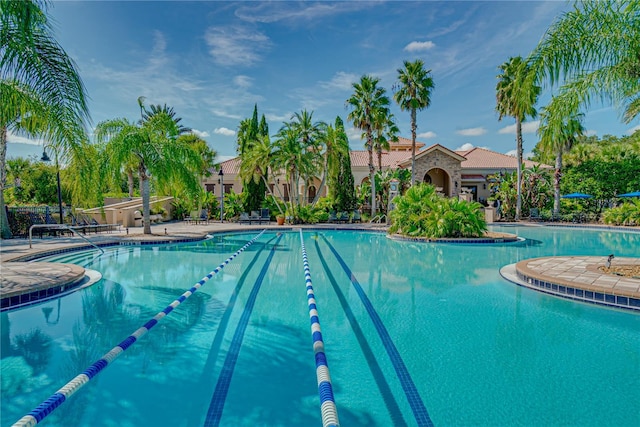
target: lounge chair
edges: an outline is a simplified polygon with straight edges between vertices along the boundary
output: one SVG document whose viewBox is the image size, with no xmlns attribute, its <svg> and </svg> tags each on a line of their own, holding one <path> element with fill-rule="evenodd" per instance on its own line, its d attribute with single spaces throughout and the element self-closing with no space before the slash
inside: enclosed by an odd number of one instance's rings
<svg viewBox="0 0 640 427">
<path fill-rule="evenodd" d="M 530 215 L 529 220 L 532 221 L 541 221 L 542 219 L 538 208 L 531 208 L 530 211 Z"/>
<path fill-rule="evenodd" d="M 208 224 L 209 222 L 209 214 L 207 209 L 203 209 L 200 214 L 199 218 L 199 222 L 205 223 Z"/>
<path fill-rule="evenodd" d="M 246 212 L 242 212 L 239 217 L 238 222 L 241 224 L 251 224 L 251 218 L 250 218 L 248 213 Z"/>
<path fill-rule="evenodd" d="M 270 223 L 270 213 L 269 209 L 263 208 L 260 212 L 260 218 L 259 222 L 261 225 L 263 221 L 264 222 L 268 224 Z"/>
<path fill-rule="evenodd" d="M 338 220 L 335 211 L 331 211 L 329 214 L 328 222 L 331 223 L 336 223 Z"/>
<path fill-rule="evenodd" d="M 345 223 L 349 222 L 349 216 L 348 212 L 344 211 L 340 213 L 337 219 L 337 221 L 341 223 Z"/>
<path fill-rule="evenodd" d="M 261 217 L 260 212 L 256 211 L 251 211 L 250 218 L 250 219 L 252 223 L 255 222 L 260 223 L 260 219 Z"/>
<path fill-rule="evenodd" d="M 356 222 L 360 223 L 362 221 L 361 214 L 359 210 L 354 210 L 353 212 L 352 219 L 352 223 L 356 223 Z"/>
</svg>

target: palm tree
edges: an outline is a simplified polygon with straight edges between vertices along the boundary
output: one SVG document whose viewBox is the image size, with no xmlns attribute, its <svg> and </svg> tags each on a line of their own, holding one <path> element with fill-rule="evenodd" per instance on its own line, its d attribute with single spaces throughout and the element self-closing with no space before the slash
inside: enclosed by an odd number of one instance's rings
<svg viewBox="0 0 640 427">
<path fill-rule="evenodd" d="M 365 138 L 365 146 L 369 155 L 369 177 L 372 188 L 371 195 L 371 216 L 374 217 L 376 212 L 375 195 L 375 171 L 373 159 L 374 127 L 375 120 L 380 120 L 380 111 L 383 110 L 389 113 L 389 98 L 385 95 L 386 91 L 384 88 L 378 87 L 379 79 L 368 75 L 363 75 L 358 83 L 353 83 L 352 85 L 354 92 L 346 102 L 352 109 L 347 118 L 352 122 L 355 127 L 363 131 L 363 135 Z"/>
<path fill-rule="evenodd" d="M 51 26 L 46 15 L 47 2 L 35 0 L 14 1 L 0 0 L 0 92 L 2 100 L 0 104 L 0 222 L 2 239 L 11 237 L 4 204 L 4 191 L 6 179 L 6 148 L 8 131 L 34 137 L 43 137 L 55 145 L 61 156 L 68 150 L 78 151 L 87 139 L 84 124 L 89 118 L 84 86 L 73 62 L 54 38 Z"/>
<path fill-rule="evenodd" d="M 506 116 L 514 117 L 516 122 L 517 160 L 517 194 L 515 220 L 520 219 L 522 207 L 522 174 L 523 152 L 522 123 L 528 117 L 534 118 L 537 114 L 534 107 L 541 90 L 534 82 L 533 75 L 521 56 L 511 58 L 499 67 L 501 73 L 498 77 L 499 80 L 496 87 L 496 98 L 497 104 L 496 109 L 499 114 L 499 120 Z"/>
<path fill-rule="evenodd" d="M 585 0 L 576 3 L 576 7 L 565 13 L 549 28 L 541 41 L 531 54 L 528 61 L 538 81 L 548 80 L 551 85 L 562 82 L 559 92 L 552 102 L 559 105 L 552 110 L 564 111 L 574 114 L 578 112 L 581 106 L 588 105 L 593 96 L 605 97 L 624 107 L 623 120 L 628 123 L 640 114 L 640 28 L 640 3 L 636 0 L 627 1 L 615 0 Z"/>
<path fill-rule="evenodd" d="M 411 119 L 412 151 L 411 182 L 412 187 L 415 183 L 415 168 L 416 134 L 417 129 L 416 112 L 427 108 L 431 105 L 431 93 L 435 87 L 433 79 L 431 75 L 431 70 L 425 70 L 423 61 L 419 59 L 413 62 L 404 61 L 404 69 L 398 69 L 398 88 L 393 97 L 403 111 L 410 111 Z"/>
<path fill-rule="evenodd" d="M 373 124 L 374 134 L 373 146 L 377 154 L 378 166 L 378 172 L 382 172 L 382 152 L 390 149 L 389 141 L 397 141 L 398 139 L 397 135 L 399 130 L 395 122 L 395 117 L 386 109 L 380 109 Z"/>
<path fill-rule="evenodd" d="M 554 194 L 554 215 L 559 215 L 560 207 L 560 184 L 562 173 L 562 161 L 563 153 L 568 152 L 583 134 L 585 129 L 582 125 L 583 114 L 570 113 L 564 116 L 561 112 L 555 112 L 546 107 L 541 113 L 541 124 L 538 130 L 540 137 L 540 145 L 543 150 L 549 153 L 555 153 Z"/>
<path fill-rule="evenodd" d="M 164 112 L 160 112 L 137 124 L 132 123 L 125 119 L 115 119 L 99 123 L 95 132 L 97 142 L 104 145 L 103 152 L 106 169 L 117 173 L 134 157 L 138 160 L 137 169 L 140 183 L 143 208 L 144 234 L 151 234 L 150 221 L 150 180 L 152 174 L 160 186 L 174 179 L 184 184 L 188 192 L 195 195 L 199 188 L 198 180 L 193 172 L 201 162 L 199 155 L 190 145 L 178 140 L 179 126 L 171 116 Z"/>
</svg>

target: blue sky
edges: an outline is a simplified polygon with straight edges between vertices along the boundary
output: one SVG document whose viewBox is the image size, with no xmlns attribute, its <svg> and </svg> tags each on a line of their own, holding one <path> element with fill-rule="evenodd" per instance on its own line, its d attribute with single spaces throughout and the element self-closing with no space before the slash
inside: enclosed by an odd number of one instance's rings
<svg viewBox="0 0 640 427">
<path fill-rule="evenodd" d="M 88 91 L 92 126 L 104 120 L 120 117 L 136 120 L 140 116 L 136 98 L 144 95 L 147 103 L 172 105 L 184 125 L 192 128 L 218 152 L 220 161 L 236 155 L 235 133 L 240 120 L 250 116 L 256 103 L 260 114 L 265 113 L 273 135 L 292 114 L 307 108 L 316 120 L 333 122 L 339 114 L 347 125 L 352 149 L 363 149 L 360 133 L 347 124 L 345 102 L 352 92 L 351 84 L 367 73 L 379 77 L 390 98 L 403 60 L 422 59 L 432 72 L 435 85 L 431 107 L 418 113 L 418 139 L 428 145 L 438 143 L 451 149 L 478 146 L 509 154 L 515 147 L 514 121 L 508 117 L 499 122 L 495 107 L 496 68 L 511 56 L 527 56 L 554 20 L 572 4 L 562 1 L 495 1 L 483 2 L 465 1 L 311 2 L 141 1 L 55 1 L 50 9 L 59 42 L 76 62 Z M 626 126 L 621 122 L 619 112 L 609 105 L 592 104 L 584 123 L 590 134 L 623 136 L 640 127 L 638 119 Z M 8 157 L 25 156 L 42 153 L 42 141 L 31 141 L 9 134 Z M 410 115 L 391 105 L 402 136 L 410 138 Z M 529 153 L 536 144 L 536 120 L 524 125 L 524 150 Z M 538 106 L 546 104 L 551 92 L 546 89 Z"/>
</svg>

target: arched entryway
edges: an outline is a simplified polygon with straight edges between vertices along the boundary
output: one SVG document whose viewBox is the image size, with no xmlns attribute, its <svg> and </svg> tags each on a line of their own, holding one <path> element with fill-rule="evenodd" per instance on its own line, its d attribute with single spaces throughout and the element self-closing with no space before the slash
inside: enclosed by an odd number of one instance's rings
<svg viewBox="0 0 640 427">
<path fill-rule="evenodd" d="M 440 168 L 433 168 L 428 171 L 423 178 L 423 182 L 430 184 L 435 186 L 438 193 L 442 193 L 444 196 L 451 197 L 451 179 L 449 174 L 444 170 Z"/>
</svg>

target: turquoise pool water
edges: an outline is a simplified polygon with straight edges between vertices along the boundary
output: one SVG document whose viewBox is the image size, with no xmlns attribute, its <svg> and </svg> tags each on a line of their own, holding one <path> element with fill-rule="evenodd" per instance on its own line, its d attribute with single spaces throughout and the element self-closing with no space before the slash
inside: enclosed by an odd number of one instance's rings
<svg viewBox="0 0 640 427">
<path fill-rule="evenodd" d="M 495 228 L 531 239 L 524 243 L 496 245 L 423 244 L 388 240 L 383 234 L 340 231 L 304 231 L 304 236 L 340 421 L 343 426 L 417 425 L 411 402 L 423 405 L 435 426 L 519 426 L 562 425 L 589 426 L 640 426 L 640 315 L 557 298 L 510 284 L 499 276 L 498 268 L 525 258 L 554 255 L 593 255 L 640 256 L 640 233 L 534 227 Z M 265 234 L 102 372 L 42 422 L 51 426 L 205 426 L 321 426 L 299 233 Z M 46 259 L 85 265 L 102 273 L 103 281 L 60 299 L 1 314 L 1 425 L 11 425 L 137 329 L 252 238 L 256 234 L 223 234 L 205 242 L 159 247 L 114 247 L 98 258 L 94 252 L 73 253 Z M 231 375 L 229 361 L 242 319 L 249 319 Z M 414 384 L 418 395 L 406 396 L 407 380 Z M 398 377 L 398 363 L 404 366 L 410 378 Z M 400 360 L 392 359 L 385 331 Z M 222 389 L 229 380 L 225 396 L 214 391 Z M 382 325 L 372 319 L 371 308 Z"/>
</svg>

